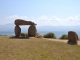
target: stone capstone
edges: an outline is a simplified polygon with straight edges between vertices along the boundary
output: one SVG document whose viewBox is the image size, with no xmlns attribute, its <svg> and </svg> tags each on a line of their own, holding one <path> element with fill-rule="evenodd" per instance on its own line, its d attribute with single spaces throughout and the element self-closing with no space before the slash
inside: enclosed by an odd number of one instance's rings
<svg viewBox="0 0 80 60">
<path fill-rule="evenodd" d="M 16 25 L 37 25 L 33 22 L 20 19 L 16 19 L 14 23 Z"/>
</svg>

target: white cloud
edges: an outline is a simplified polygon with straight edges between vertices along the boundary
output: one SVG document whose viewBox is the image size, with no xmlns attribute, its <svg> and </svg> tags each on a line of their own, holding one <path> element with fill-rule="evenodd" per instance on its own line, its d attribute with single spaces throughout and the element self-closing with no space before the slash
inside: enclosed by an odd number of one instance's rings
<svg viewBox="0 0 80 60">
<path fill-rule="evenodd" d="M 14 16 L 9 16 L 5 18 L 7 19 L 27 19 L 27 16 L 22 16 L 12 15 Z"/>
<path fill-rule="evenodd" d="M 31 17 L 32 20 L 34 20 L 34 17 Z"/>
<path fill-rule="evenodd" d="M 54 20 L 59 21 L 60 21 L 60 18 L 56 17 L 57 16 L 53 16 L 48 20 L 51 20 L 56 21 Z"/>
<path fill-rule="evenodd" d="M 43 18 L 39 19 L 38 20 L 39 24 L 38 22 L 39 25 L 43 25 L 56 26 L 80 26 L 80 16 L 71 17 L 70 15 L 70 17 L 66 19 L 62 19 L 55 16 L 53 16 L 50 18 L 45 17 L 48 19 L 44 19 L 46 18 L 42 16 L 44 18 L 42 19 Z M 42 22 L 40 21 L 43 20 Z"/>
<path fill-rule="evenodd" d="M 40 20 L 47 20 L 48 19 L 47 16 L 43 15 L 45 16 L 43 16 L 37 19 Z"/>
<path fill-rule="evenodd" d="M 14 16 L 10 16 L 6 17 L 7 23 L 10 22 L 8 23 L 13 22 L 14 22 L 14 20 L 19 18 L 20 19 L 25 19 L 26 20 L 35 22 L 38 26 L 45 26 L 43 25 L 50 26 L 80 26 L 80 16 L 76 16 L 74 17 L 70 16 L 70 17 L 66 19 L 62 19 L 55 16 L 53 16 L 49 18 L 45 15 L 38 18 L 30 17 L 30 20 L 27 19 L 27 16 L 23 16 L 13 15 Z"/>
</svg>

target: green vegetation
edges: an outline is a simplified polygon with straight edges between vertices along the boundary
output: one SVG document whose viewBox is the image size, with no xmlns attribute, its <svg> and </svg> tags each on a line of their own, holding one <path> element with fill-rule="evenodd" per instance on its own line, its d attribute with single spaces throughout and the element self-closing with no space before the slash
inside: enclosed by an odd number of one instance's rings
<svg viewBox="0 0 80 60">
<path fill-rule="evenodd" d="M 52 41 L 44 39 L 37 38 L 23 39 L 15 39 L 17 38 L 13 39 L 12 39 L 6 36 L 0 36 L 0 60 L 80 60 L 80 46 L 76 45 L 70 45 L 65 43 L 54 41 Z"/>
<path fill-rule="evenodd" d="M 45 33 L 44 38 L 56 38 L 55 34 L 51 32 L 46 34 Z"/>
<path fill-rule="evenodd" d="M 29 35 L 26 33 L 21 33 L 22 38 L 23 37 L 27 37 Z"/>
<path fill-rule="evenodd" d="M 1 36 L 8 36 L 6 35 L 0 35 Z"/>
<path fill-rule="evenodd" d="M 68 35 L 64 34 L 59 38 L 62 39 L 68 39 Z"/>
</svg>

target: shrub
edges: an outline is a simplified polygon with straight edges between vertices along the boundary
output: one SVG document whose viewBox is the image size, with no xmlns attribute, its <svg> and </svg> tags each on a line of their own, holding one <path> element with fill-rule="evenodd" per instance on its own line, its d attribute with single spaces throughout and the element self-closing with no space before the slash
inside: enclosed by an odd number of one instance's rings
<svg viewBox="0 0 80 60">
<path fill-rule="evenodd" d="M 68 39 L 68 35 L 64 34 L 59 38 L 62 39 Z"/>
<path fill-rule="evenodd" d="M 28 34 L 28 33 L 26 33 L 25 35 L 27 38 Z"/>
<path fill-rule="evenodd" d="M 6 35 L 0 35 L 1 36 L 8 36 Z"/>
<path fill-rule="evenodd" d="M 28 36 L 27 32 L 25 35 L 25 33 L 21 33 L 22 38 L 23 37 L 27 37 Z"/>
<path fill-rule="evenodd" d="M 44 38 L 56 38 L 55 34 L 51 32 L 46 34 L 45 33 Z"/>
</svg>

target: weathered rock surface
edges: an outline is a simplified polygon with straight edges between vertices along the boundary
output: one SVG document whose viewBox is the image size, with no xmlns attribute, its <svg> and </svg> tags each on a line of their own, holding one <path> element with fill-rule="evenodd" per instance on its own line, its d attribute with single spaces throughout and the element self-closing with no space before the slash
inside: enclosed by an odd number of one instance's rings
<svg viewBox="0 0 80 60">
<path fill-rule="evenodd" d="M 14 23 L 16 25 L 37 25 L 33 22 L 20 19 L 16 19 Z"/>
<path fill-rule="evenodd" d="M 18 37 L 20 36 L 21 32 L 21 28 L 17 25 L 15 27 L 15 36 Z"/>
<path fill-rule="evenodd" d="M 76 32 L 72 31 L 69 31 L 68 34 L 68 42 L 66 43 L 70 44 L 75 45 L 73 44 L 77 45 L 78 39 L 78 34 L 77 36 Z"/>
<path fill-rule="evenodd" d="M 31 25 L 28 29 L 28 36 L 31 37 L 35 37 L 37 32 L 35 25 Z"/>
<path fill-rule="evenodd" d="M 43 36 L 37 33 L 35 37 L 38 38 L 43 38 Z"/>
</svg>

